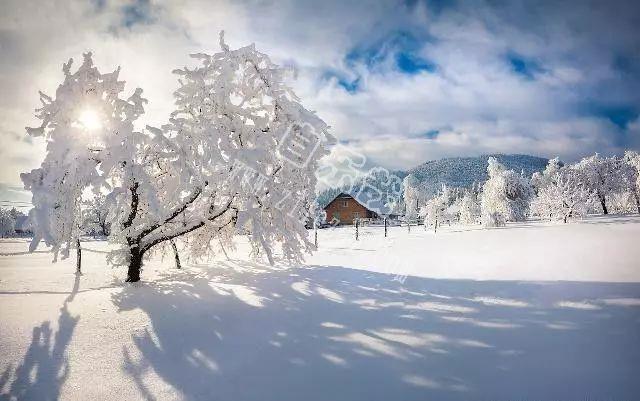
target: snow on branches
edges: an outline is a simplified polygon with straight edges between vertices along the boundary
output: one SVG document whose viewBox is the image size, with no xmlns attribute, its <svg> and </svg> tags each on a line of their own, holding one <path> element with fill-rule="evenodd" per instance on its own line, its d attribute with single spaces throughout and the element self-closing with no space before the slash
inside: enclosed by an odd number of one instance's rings
<svg viewBox="0 0 640 401">
<path fill-rule="evenodd" d="M 624 160 L 627 165 L 630 166 L 629 172 L 630 190 L 634 199 L 637 212 L 640 213 L 640 153 L 633 151 L 627 151 L 624 156 Z"/>
<path fill-rule="evenodd" d="M 220 37 L 221 53 L 192 55 L 200 64 L 194 68 L 175 69 L 180 84 L 175 94 L 176 109 L 162 128 L 148 127 L 142 132 L 133 131 L 134 120 L 144 112 L 140 88 L 127 100 L 120 98 L 125 83 L 117 80 L 119 70 L 103 75 L 93 66 L 90 53 L 85 54 L 85 62 L 75 73 L 71 73 L 71 61 L 64 66 L 65 79 L 53 98 L 42 94 L 43 108 L 37 111 L 43 125 L 27 131 L 32 135 L 45 135 L 48 141 L 47 154 L 40 168 L 22 176 L 26 188 L 32 190 L 37 234 L 34 245 L 42 238 L 57 251 L 64 243 L 66 251 L 79 235 L 80 208 L 83 191 L 90 189 L 97 196 L 105 193 L 111 221 L 109 240 L 121 246 L 109 256 L 112 263 L 129 265 L 127 281 L 139 281 L 144 256 L 177 238 L 183 239 L 188 253 L 198 258 L 210 252 L 212 242 L 229 246 L 235 232 L 247 233 L 256 255 L 263 252 L 272 264 L 277 244 L 286 259 L 299 260 L 304 252 L 312 249 L 304 226 L 313 204 L 318 160 L 327 153 L 326 145 L 334 142 L 325 122 L 304 107 L 284 81 L 284 70 L 271 62 L 268 56 L 255 50 L 253 45 L 234 50 L 226 46 L 222 32 Z"/>
<path fill-rule="evenodd" d="M 574 218 L 586 215 L 588 203 L 590 195 L 584 184 L 579 171 L 570 167 L 548 168 L 543 172 L 544 184 L 538 188 L 538 194 L 531 204 L 532 212 L 542 218 L 547 218 L 551 220 L 561 220 L 566 223 L 569 218 Z M 551 166 L 555 159 L 551 159 L 548 166 Z"/>
<path fill-rule="evenodd" d="M 143 135 L 133 131 L 133 122 L 144 112 L 143 105 L 146 101 L 141 96 L 142 91 L 138 88 L 128 99 L 121 98 L 125 83 L 118 80 L 119 69 L 103 75 L 93 65 L 91 53 L 85 53 L 82 65 L 73 74 L 71 70 L 73 59 L 63 65 L 64 81 L 57 89 L 54 98 L 40 93 L 41 106 L 36 115 L 42 122 L 38 128 L 26 128 L 31 136 L 44 136 L 47 141 L 46 155 L 40 168 L 21 174 L 26 189 L 32 191 L 34 207 L 30 213 L 34 228 L 34 236 L 31 246 L 32 251 L 42 239 L 57 255 L 60 250 L 64 258 L 68 256 L 70 247 L 75 245 L 81 230 L 81 201 L 84 189 L 91 188 L 98 192 L 102 187 L 114 190 L 114 181 L 125 179 L 134 173 L 132 162 L 139 147 L 143 142 Z"/>
<path fill-rule="evenodd" d="M 481 215 L 480 203 L 478 199 L 478 194 L 473 190 L 467 190 L 462 197 L 457 202 L 459 213 L 459 220 L 461 224 L 468 225 L 477 224 Z"/>
<path fill-rule="evenodd" d="M 633 188 L 635 179 L 634 168 L 629 164 L 618 158 L 614 157 L 604 158 L 597 154 L 583 159 L 574 167 L 580 172 L 585 187 L 592 193 L 602 210 L 603 214 L 609 214 L 608 203 L 608 198 L 615 193 L 628 191 Z"/>
<path fill-rule="evenodd" d="M 442 224 L 444 220 L 451 220 L 449 208 L 454 198 L 452 191 L 444 184 L 439 194 L 427 201 L 421 213 L 424 220 L 425 230 L 427 226 L 434 226 L 434 232 L 437 232 L 438 226 Z"/>
<path fill-rule="evenodd" d="M 403 195 L 405 206 L 405 217 L 408 221 L 416 219 L 420 212 L 420 202 L 424 197 L 420 190 L 418 181 L 413 174 L 409 174 L 404 179 L 402 183 L 403 187 Z"/>
</svg>

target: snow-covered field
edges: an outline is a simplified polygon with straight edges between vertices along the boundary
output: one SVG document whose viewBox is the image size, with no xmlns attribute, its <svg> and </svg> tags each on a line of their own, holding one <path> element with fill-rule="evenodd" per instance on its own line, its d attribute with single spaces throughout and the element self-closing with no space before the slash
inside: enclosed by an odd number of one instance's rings
<svg viewBox="0 0 640 401">
<path fill-rule="evenodd" d="M 623 216 L 611 217 L 596 216 L 569 224 L 542 222 L 511 223 L 505 228 L 484 229 L 480 226 L 472 227 L 465 226 L 439 227 L 437 234 L 424 230 L 424 226 L 412 226 L 410 235 L 405 227 L 391 227 L 385 240 L 382 227 L 366 227 L 359 230 L 359 240 L 355 241 L 355 227 L 343 227 L 319 231 L 319 251 L 308 261 L 313 264 L 348 267 L 384 273 L 399 273 L 418 277 L 486 280 L 548 280 L 622 282 L 640 282 L 640 218 L 636 216 Z"/>
<path fill-rule="evenodd" d="M 171 257 L 147 261 L 142 284 L 123 284 L 124 270 L 107 267 L 102 253 L 84 252 L 84 276 L 74 275 L 74 259 L 51 264 L 51 255 L 41 249 L 29 255 L 23 238 L 0 241 L 0 399 L 30 400 L 87 400 L 118 399 L 177 400 L 630 400 L 639 399 L 640 328 L 640 216 L 622 217 L 595 217 L 567 225 L 534 222 L 490 230 L 444 227 L 435 235 L 418 227 L 392 227 L 386 240 L 382 228 L 363 228 L 356 243 L 353 228 L 319 230 L 319 250 L 302 266 L 270 266 L 246 260 L 240 252 L 207 263 L 189 264 L 181 271 L 173 269 Z M 84 243 L 86 247 L 103 253 L 109 245 L 99 241 Z"/>
</svg>

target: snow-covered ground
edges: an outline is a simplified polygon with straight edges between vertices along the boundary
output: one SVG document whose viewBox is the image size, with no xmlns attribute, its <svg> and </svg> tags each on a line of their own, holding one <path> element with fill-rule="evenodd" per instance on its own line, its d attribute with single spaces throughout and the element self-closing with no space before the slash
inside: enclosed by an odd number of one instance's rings
<svg viewBox="0 0 640 401">
<path fill-rule="evenodd" d="M 84 276 L 74 275 L 74 259 L 51 264 L 51 255 L 40 250 L 28 255 L 25 239 L 1 240 L 0 250 L 0 399 L 40 400 L 49 399 L 82 400 L 122 399 L 177 400 L 633 400 L 640 394 L 637 371 L 640 364 L 640 216 L 590 218 L 567 226 L 535 222 L 491 230 L 445 227 L 435 235 L 418 227 L 393 227 L 385 240 L 382 228 L 364 228 L 357 243 L 352 228 L 319 230 L 319 251 L 302 266 L 270 266 L 244 260 L 239 252 L 207 263 L 187 264 L 181 272 L 172 267 L 171 258 L 149 260 L 143 273 L 143 282 L 136 285 L 123 284 L 124 270 L 107 267 L 102 253 L 84 252 Z M 85 243 L 86 247 L 103 253 L 109 245 L 98 241 Z"/>
<path fill-rule="evenodd" d="M 359 229 L 359 240 L 355 241 L 355 227 L 348 227 L 320 230 L 318 243 L 319 249 L 308 262 L 321 265 L 341 266 L 386 273 L 399 273 L 418 277 L 486 280 L 557 280 L 613 282 L 640 282 L 640 218 L 636 216 L 596 216 L 568 224 L 544 222 L 509 223 L 507 227 L 488 229 L 464 226 L 440 227 L 437 233 L 424 230 L 424 226 L 412 226 L 409 234 L 406 227 L 390 227 L 386 239 L 383 227 L 367 227 Z"/>
</svg>

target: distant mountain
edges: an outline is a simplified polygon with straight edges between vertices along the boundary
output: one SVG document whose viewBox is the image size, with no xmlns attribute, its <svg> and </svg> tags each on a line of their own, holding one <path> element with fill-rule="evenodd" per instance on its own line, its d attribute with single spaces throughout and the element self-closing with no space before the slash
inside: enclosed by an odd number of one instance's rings
<svg viewBox="0 0 640 401">
<path fill-rule="evenodd" d="M 513 155 L 494 154 L 475 157 L 456 157 L 430 161 L 409 170 L 405 174 L 413 174 L 424 189 L 430 193 L 435 193 L 441 188 L 442 184 L 453 187 L 470 187 L 475 183 L 482 183 L 488 179 L 487 170 L 488 158 L 493 156 L 508 169 L 518 172 L 524 172 L 525 177 L 529 177 L 535 172 L 544 170 L 548 162 L 548 159 L 534 156 L 517 154 Z"/>
<path fill-rule="evenodd" d="M 524 172 L 525 176 L 530 177 L 535 172 L 544 170 L 548 162 L 548 159 L 534 156 L 514 154 L 515 155 L 494 154 L 475 157 L 458 157 L 429 161 L 407 171 L 393 171 L 392 173 L 403 179 L 409 174 L 413 174 L 427 194 L 431 196 L 438 192 L 443 184 L 452 187 L 470 187 L 475 183 L 480 184 L 487 180 L 488 176 L 486 171 L 489 157 L 493 156 L 508 169 L 514 170 L 518 172 Z M 324 206 L 345 189 L 341 188 L 332 188 L 321 192 L 318 196 L 318 202 Z"/>
</svg>

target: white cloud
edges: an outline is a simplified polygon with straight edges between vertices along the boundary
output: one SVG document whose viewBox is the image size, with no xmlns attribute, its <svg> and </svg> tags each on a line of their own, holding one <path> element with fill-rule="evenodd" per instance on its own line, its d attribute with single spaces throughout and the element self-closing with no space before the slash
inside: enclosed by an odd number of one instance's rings
<svg viewBox="0 0 640 401">
<path fill-rule="evenodd" d="M 295 66 L 299 74 L 292 84 L 303 100 L 332 126 L 335 135 L 354 149 L 365 153 L 370 162 L 393 168 L 408 168 L 432 158 L 497 152 L 558 156 L 568 160 L 596 151 L 603 153 L 621 152 L 621 146 L 640 147 L 636 120 L 626 132 L 600 115 L 583 111 L 584 103 L 622 104 L 640 108 L 638 81 L 638 30 L 633 23 L 639 7 L 620 4 L 607 7 L 567 6 L 550 3 L 510 2 L 499 9 L 483 3 L 433 10 L 420 1 L 414 8 L 396 1 L 364 2 L 216 2 L 202 1 L 152 2 L 144 18 L 125 27 L 124 7 L 136 4 L 128 1 L 64 1 L 48 2 L 8 0 L 0 17 L 0 70 L 0 116 L 0 141 L 10 144 L 4 151 L 1 182 L 19 185 L 18 172 L 38 165 L 43 144 L 30 145 L 20 139 L 26 125 L 35 124 L 31 111 L 37 106 L 37 89 L 52 93 L 62 76 L 60 65 L 70 57 L 80 59 L 82 51 L 94 50 L 96 64 L 105 71 L 122 65 L 121 77 L 128 81 L 128 92 L 140 85 L 150 101 L 144 123 L 161 124 L 168 116 L 176 81 L 170 70 L 192 63 L 187 54 L 196 51 L 216 52 L 219 30 L 226 29 L 227 42 L 235 47 L 253 43 L 281 64 Z M 362 61 L 346 63 L 345 56 L 355 48 L 368 48 L 399 32 L 412 33 L 420 44 L 414 53 L 436 65 L 436 71 L 408 74 L 398 71 L 390 57 L 374 69 Z M 533 80 L 515 73 L 506 58 L 511 51 L 540 65 Z M 327 79 L 327 71 L 337 71 L 352 79 L 361 77 L 361 89 L 352 94 L 346 91 L 336 79 Z M 617 59 L 630 71 L 622 72 L 615 64 Z"/>
</svg>

